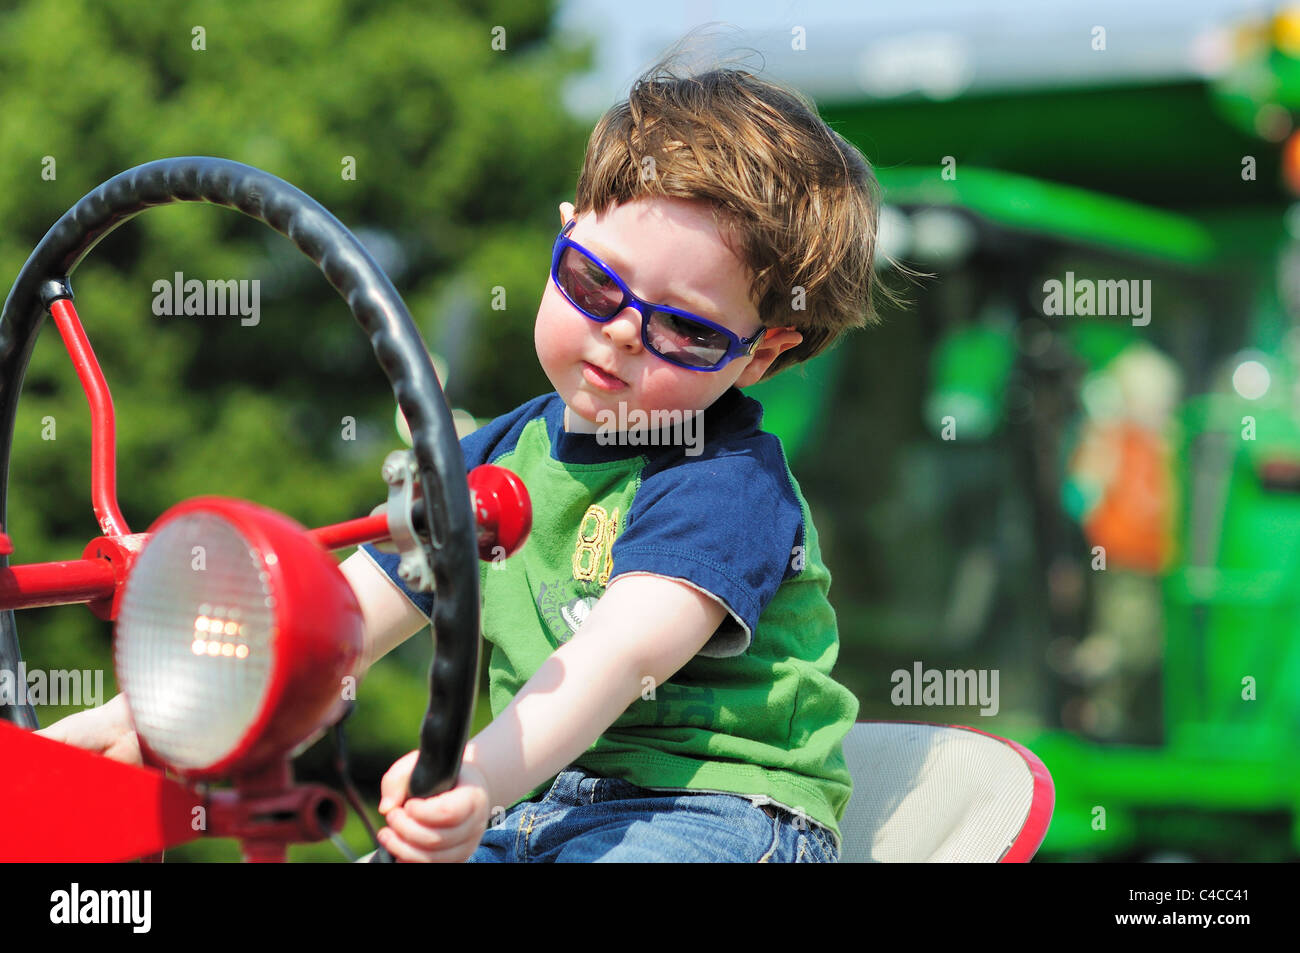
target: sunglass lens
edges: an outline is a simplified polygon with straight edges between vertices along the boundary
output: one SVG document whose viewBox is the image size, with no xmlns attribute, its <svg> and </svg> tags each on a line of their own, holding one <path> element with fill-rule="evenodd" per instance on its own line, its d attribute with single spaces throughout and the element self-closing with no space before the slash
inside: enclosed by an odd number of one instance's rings
<svg viewBox="0 0 1300 953">
<path fill-rule="evenodd" d="M 693 367 L 713 367 L 726 355 L 729 345 L 727 338 L 718 331 L 675 314 L 658 310 L 652 311 L 646 331 L 651 347 L 665 357 Z"/>
<path fill-rule="evenodd" d="M 563 251 L 557 270 L 558 282 L 562 290 L 577 307 L 598 318 L 612 317 L 617 311 L 622 299 L 622 292 L 612 278 L 597 264 L 570 246 Z"/>
</svg>

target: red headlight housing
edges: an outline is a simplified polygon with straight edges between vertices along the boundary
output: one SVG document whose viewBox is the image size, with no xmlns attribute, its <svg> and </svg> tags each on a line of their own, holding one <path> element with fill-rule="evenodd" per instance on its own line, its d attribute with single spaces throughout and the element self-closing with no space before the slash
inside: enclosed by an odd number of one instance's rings
<svg viewBox="0 0 1300 953">
<path fill-rule="evenodd" d="M 156 521 L 124 587 L 113 648 L 118 682 L 129 703 L 141 745 L 147 755 L 188 777 L 205 778 L 245 774 L 283 756 L 339 715 L 361 647 L 363 615 L 334 558 L 311 539 L 302 525 L 266 507 L 231 498 L 201 497 L 176 505 Z"/>
</svg>

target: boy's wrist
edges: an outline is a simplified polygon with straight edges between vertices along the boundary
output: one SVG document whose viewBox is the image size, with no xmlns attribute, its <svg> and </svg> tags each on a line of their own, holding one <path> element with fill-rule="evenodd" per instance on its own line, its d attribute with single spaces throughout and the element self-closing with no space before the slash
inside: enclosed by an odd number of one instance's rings
<svg viewBox="0 0 1300 953">
<path fill-rule="evenodd" d="M 103 705 L 105 713 L 111 720 L 111 726 L 122 731 L 129 731 L 134 730 L 130 710 L 124 693 L 119 693 Z"/>
<path fill-rule="evenodd" d="M 481 786 L 487 794 L 489 814 L 490 818 L 494 808 L 498 806 L 505 808 L 509 805 L 500 804 L 496 799 L 496 787 L 483 766 L 479 763 L 477 749 L 473 741 L 467 744 L 462 760 L 459 780 L 464 782 L 467 772 L 470 776 L 470 781 Z"/>
</svg>

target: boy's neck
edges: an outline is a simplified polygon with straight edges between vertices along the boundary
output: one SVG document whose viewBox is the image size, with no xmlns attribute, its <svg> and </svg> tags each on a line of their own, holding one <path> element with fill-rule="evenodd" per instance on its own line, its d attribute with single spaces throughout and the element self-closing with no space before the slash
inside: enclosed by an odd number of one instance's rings
<svg viewBox="0 0 1300 953">
<path fill-rule="evenodd" d="M 573 412 L 566 403 L 563 416 L 564 430 L 570 433 L 595 434 L 601 431 L 596 424 Z M 685 416 L 695 416 L 703 412 L 696 412 Z"/>
<path fill-rule="evenodd" d="M 566 432 L 579 433 L 588 433 L 593 434 L 597 432 L 598 428 L 595 424 L 572 412 L 566 403 L 564 414 L 564 428 Z"/>
</svg>

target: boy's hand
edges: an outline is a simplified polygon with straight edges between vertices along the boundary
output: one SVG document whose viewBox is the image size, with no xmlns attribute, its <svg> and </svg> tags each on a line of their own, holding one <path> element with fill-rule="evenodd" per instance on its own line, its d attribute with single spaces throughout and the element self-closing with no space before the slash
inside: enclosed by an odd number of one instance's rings
<svg viewBox="0 0 1300 953">
<path fill-rule="evenodd" d="M 409 780 L 419 753 L 413 751 L 394 763 L 382 780 L 379 810 L 389 825 L 379 831 L 379 841 L 397 861 L 459 863 L 472 855 L 486 829 L 489 813 L 489 796 L 486 777 L 470 762 L 462 762 L 457 784 L 453 789 L 431 798 L 412 798 L 400 803 L 407 793 Z"/>
<path fill-rule="evenodd" d="M 124 695 L 119 694 L 100 707 L 74 713 L 35 733 L 49 738 L 91 751 L 128 764 L 142 765 L 142 757 L 136 733 L 132 727 Z"/>
</svg>

